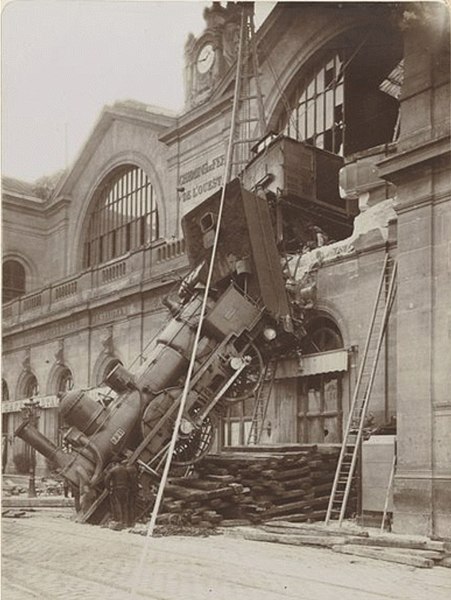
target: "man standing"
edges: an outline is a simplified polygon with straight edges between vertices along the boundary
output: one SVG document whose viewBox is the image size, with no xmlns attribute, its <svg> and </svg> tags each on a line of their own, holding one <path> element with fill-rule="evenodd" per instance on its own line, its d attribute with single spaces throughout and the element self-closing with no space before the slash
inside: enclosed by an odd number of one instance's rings
<svg viewBox="0 0 451 600">
<path fill-rule="evenodd" d="M 129 519 L 128 515 L 129 509 L 129 474 L 126 467 L 122 464 L 117 462 L 113 462 L 105 474 L 105 485 L 109 493 L 110 508 L 113 521 L 123 526 L 128 524 Z"/>
</svg>

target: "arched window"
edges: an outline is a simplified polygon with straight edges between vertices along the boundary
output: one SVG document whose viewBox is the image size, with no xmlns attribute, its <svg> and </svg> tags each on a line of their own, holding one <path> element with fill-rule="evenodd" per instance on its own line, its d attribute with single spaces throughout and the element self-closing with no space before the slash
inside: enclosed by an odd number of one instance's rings
<svg viewBox="0 0 451 600">
<path fill-rule="evenodd" d="M 73 389 L 74 383 L 72 373 L 69 368 L 64 368 L 60 374 L 57 383 L 57 394 L 63 394 Z"/>
<path fill-rule="evenodd" d="M 3 264 L 3 302 L 8 302 L 13 299 L 22 295 L 25 293 L 25 282 L 26 278 L 25 274 L 25 270 L 21 263 L 15 260 L 6 260 Z"/>
<path fill-rule="evenodd" d="M 337 371 L 328 365 L 318 361 L 306 374 L 300 377 L 298 384 L 298 400 L 297 441 L 301 443 L 339 443 L 342 438 L 342 419 L 343 373 L 341 369 Z M 343 340 L 340 332 L 334 321 L 326 316 L 321 315 L 310 320 L 306 325 L 307 334 L 302 342 L 302 354 L 306 355 L 332 351 L 343 348 Z"/>
<path fill-rule="evenodd" d="M 25 379 L 22 384 L 22 389 L 21 398 L 26 399 L 31 398 L 37 396 L 39 393 L 39 388 L 36 376 L 34 374 L 30 373 Z"/>
<path fill-rule="evenodd" d="M 102 383 L 104 382 L 111 371 L 118 365 L 123 365 L 122 361 L 121 361 L 117 358 L 112 358 L 108 363 L 104 369 L 102 379 Z"/>
<path fill-rule="evenodd" d="M 279 123 L 279 128 L 288 136 L 334 153 L 343 155 L 344 101 L 344 83 L 343 60 L 341 54 L 337 52 L 322 62 L 310 76 L 299 81 L 289 100 L 289 105 L 292 109 L 290 114 L 282 117 Z"/>
<path fill-rule="evenodd" d="M 402 37 L 397 29 L 390 24 L 381 22 L 379 26 L 369 29 L 365 27 L 346 32 L 342 36 L 330 41 L 323 53 L 318 55 L 316 63 L 307 71 L 303 66 L 303 71 L 287 90 L 284 110 L 277 123 L 278 130 L 295 139 L 339 155 L 349 155 L 393 140 L 396 136 L 399 106 L 398 95 L 402 82 L 399 74 L 395 77 L 397 85 L 390 84 L 394 77 L 393 73 L 402 58 L 403 50 Z"/>
<path fill-rule="evenodd" d="M 89 221 L 84 246 L 84 268 L 100 264 L 122 255 L 135 248 L 148 244 L 159 236 L 159 225 L 157 205 L 154 188 L 144 171 L 138 167 L 131 165 L 126 165 L 117 169 L 107 177 L 98 189 L 96 197 Z"/>
<path fill-rule="evenodd" d="M 2 379 L 2 401 L 9 401 L 9 390 L 7 382 L 6 383 L 5 379 Z"/>
<path fill-rule="evenodd" d="M 332 320 L 325 316 L 320 316 L 313 319 L 307 323 L 307 334 L 302 341 L 301 347 L 303 354 L 311 354 L 330 351 L 343 348 L 343 340 L 340 332 L 337 326 Z"/>
</svg>

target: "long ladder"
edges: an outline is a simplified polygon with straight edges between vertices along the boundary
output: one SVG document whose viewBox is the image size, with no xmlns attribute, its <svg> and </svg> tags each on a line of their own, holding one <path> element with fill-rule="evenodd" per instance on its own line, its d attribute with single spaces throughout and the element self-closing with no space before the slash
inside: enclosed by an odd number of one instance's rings
<svg viewBox="0 0 451 600">
<path fill-rule="evenodd" d="M 378 361 L 391 309 L 396 292 L 396 275 L 397 267 L 396 262 L 387 253 L 384 262 L 366 341 L 344 436 L 326 516 L 326 524 L 333 519 L 341 524 L 345 515 L 352 486 L 364 428 L 365 420 L 378 365 Z"/>
<path fill-rule="evenodd" d="M 266 125 L 262 93 L 260 83 L 258 59 L 255 37 L 254 12 L 254 2 L 240 4 L 242 11 L 240 37 L 238 52 L 238 63 L 236 88 L 239 100 L 239 105 L 235 130 L 236 134 L 233 143 L 233 157 L 231 167 L 231 176 L 238 176 L 251 157 L 251 148 L 266 133 Z"/>
</svg>

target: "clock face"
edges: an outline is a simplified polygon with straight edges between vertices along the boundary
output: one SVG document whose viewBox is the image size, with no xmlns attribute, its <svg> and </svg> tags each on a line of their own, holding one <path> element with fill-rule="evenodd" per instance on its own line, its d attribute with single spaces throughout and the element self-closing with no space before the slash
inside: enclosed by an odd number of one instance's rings
<svg viewBox="0 0 451 600">
<path fill-rule="evenodd" d="M 215 60 L 215 51 L 213 47 L 209 42 L 203 46 L 198 55 L 196 63 L 197 69 L 199 73 L 205 73 L 211 69 Z"/>
</svg>

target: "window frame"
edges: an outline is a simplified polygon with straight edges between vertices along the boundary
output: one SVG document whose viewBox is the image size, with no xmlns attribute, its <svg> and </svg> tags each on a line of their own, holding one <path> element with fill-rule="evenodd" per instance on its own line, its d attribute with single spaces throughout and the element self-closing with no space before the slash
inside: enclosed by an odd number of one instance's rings
<svg viewBox="0 0 451 600">
<path fill-rule="evenodd" d="M 278 130 L 290 137 L 329 152 L 342 156 L 344 155 L 345 115 L 345 72 L 343 66 L 345 62 L 345 55 L 344 50 L 339 49 L 322 57 L 308 73 L 299 80 L 288 101 L 291 110 L 283 113 L 279 119 Z M 341 106 L 341 116 L 337 122 L 337 110 Z M 332 73 L 327 84 L 327 73 Z M 328 116 L 328 104 L 330 104 L 331 111 Z M 318 113 L 322 106 L 322 115 Z"/>
<path fill-rule="evenodd" d="M 6 303 L 22 296 L 26 293 L 26 270 L 23 264 L 15 258 L 6 258 L 2 264 L 2 302 Z M 16 272 L 9 272 L 8 266 L 14 265 Z M 19 267 L 21 276 L 17 277 L 17 273 Z"/>
<path fill-rule="evenodd" d="M 159 223 L 158 204 L 155 189 L 150 179 L 142 168 L 133 164 L 125 164 L 109 173 L 98 188 L 89 215 L 83 247 L 83 268 L 91 268 L 108 262 L 125 255 L 131 251 L 150 244 L 159 238 Z"/>
</svg>

